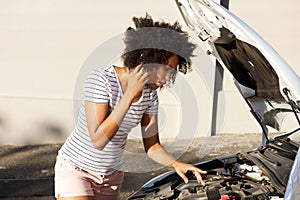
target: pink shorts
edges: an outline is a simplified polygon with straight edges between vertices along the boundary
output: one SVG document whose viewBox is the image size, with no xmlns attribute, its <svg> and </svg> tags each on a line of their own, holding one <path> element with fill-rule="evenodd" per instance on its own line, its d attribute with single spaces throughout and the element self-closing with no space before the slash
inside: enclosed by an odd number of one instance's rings
<svg viewBox="0 0 300 200">
<path fill-rule="evenodd" d="M 104 200 L 113 200 L 120 199 L 120 189 L 123 179 L 124 173 L 120 172 L 109 175 L 102 175 L 92 174 L 86 171 L 81 169 L 73 164 L 69 161 L 59 155 L 57 158 L 55 166 L 55 196 L 57 199 L 58 195 L 61 197 L 89 196 L 94 196 L 95 200 L 99 199 Z"/>
</svg>

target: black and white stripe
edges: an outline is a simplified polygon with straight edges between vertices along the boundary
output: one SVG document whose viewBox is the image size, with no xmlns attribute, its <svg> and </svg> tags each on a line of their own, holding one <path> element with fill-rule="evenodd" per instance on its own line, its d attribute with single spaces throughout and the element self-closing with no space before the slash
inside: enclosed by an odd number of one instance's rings
<svg viewBox="0 0 300 200">
<path fill-rule="evenodd" d="M 156 91 L 151 89 L 150 87 L 146 85 L 143 91 L 141 99 L 131 105 L 120 126 L 118 131 L 113 139 L 101 151 L 94 148 L 91 142 L 88 131 L 85 113 L 84 101 L 100 104 L 109 104 L 109 111 L 111 112 L 117 104 L 122 96 L 122 90 L 118 81 L 115 70 L 113 66 L 103 68 L 99 68 L 93 71 L 88 77 L 85 82 L 83 92 L 83 98 L 76 126 L 58 153 L 61 154 L 82 169 L 95 173 L 104 174 L 110 174 L 119 171 L 123 171 L 124 167 L 123 156 L 124 149 L 128 134 L 133 127 L 137 126 L 140 122 L 143 114 L 157 114 L 158 110 L 158 99 Z"/>
</svg>

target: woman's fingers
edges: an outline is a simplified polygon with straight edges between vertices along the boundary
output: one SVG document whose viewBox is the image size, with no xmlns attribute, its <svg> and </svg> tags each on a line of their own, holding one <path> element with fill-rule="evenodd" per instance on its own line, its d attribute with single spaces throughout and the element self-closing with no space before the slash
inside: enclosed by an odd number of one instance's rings
<svg viewBox="0 0 300 200">
<path fill-rule="evenodd" d="M 130 90 L 134 96 L 135 95 L 139 93 L 144 87 L 146 83 L 147 83 L 149 79 L 150 73 L 145 71 L 143 68 L 143 63 L 141 63 L 133 69 L 134 70 L 130 72 L 129 75 L 127 86 L 127 87 L 126 91 L 127 89 L 130 93 Z"/>
<path fill-rule="evenodd" d="M 204 187 L 205 183 L 202 178 L 201 174 L 207 174 L 207 171 L 202 170 L 198 168 L 194 168 L 196 169 L 192 170 L 194 175 L 196 176 L 198 183 L 201 183 Z"/>
<path fill-rule="evenodd" d="M 173 166 L 178 174 L 184 181 L 186 184 L 188 181 L 186 174 L 188 171 L 192 172 L 195 176 L 199 184 L 200 182 L 204 187 L 205 183 L 202 178 L 201 174 L 205 174 L 208 172 L 203 170 L 202 170 L 190 164 L 179 162 L 178 161 L 173 163 L 176 163 Z"/>
<path fill-rule="evenodd" d="M 205 183 L 202 178 L 201 173 L 200 175 L 199 171 L 194 171 L 193 173 L 195 176 L 198 182 L 199 183 L 204 186 L 205 184 Z"/>
<path fill-rule="evenodd" d="M 143 67 L 143 63 L 140 63 L 140 64 L 136 66 L 132 73 L 132 74 L 136 79 L 141 81 L 144 85 L 148 80 L 150 75 L 150 73 L 146 71 L 145 70 Z"/>
<path fill-rule="evenodd" d="M 138 73 L 142 67 L 143 65 L 142 61 L 139 65 L 137 65 L 133 71 L 133 73 Z"/>
<path fill-rule="evenodd" d="M 188 183 L 188 179 L 185 174 L 186 173 L 184 173 L 180 171 L 177 172 L 179 176 L 183 179 L 185 183 Z"/>
<path fill-rule="evenodd" d="M 141 66 L 140 70 L 136 73 L 137 78 L 140 79 L 141 79 L 144 74 L 144 70 Z"/>
<path fill-rule="evenodd" d="M 150 73 L 148 72 L 144 72 L 140 79 L 141 79 L 141 82 L 142 80 L 144 84 L 147 83 L 148 79 L 149 80 Z"/>
</svg>

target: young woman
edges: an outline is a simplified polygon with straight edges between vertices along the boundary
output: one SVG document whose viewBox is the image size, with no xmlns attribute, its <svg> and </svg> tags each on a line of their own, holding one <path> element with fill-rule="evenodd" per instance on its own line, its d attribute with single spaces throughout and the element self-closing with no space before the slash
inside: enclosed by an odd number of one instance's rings
<svg viewBox="0 0 300 200">
<path fill-rule="evenodd" d="M 94 69 L 84 83 L 83 100 L 76 127 L 59 151 L 55 168 L 55 194 L 57 199 L 72 199 L 76 200 L 99 199 L 119 199 L 120 187 L 122 183 L 124 166 L 122 158 L 128 134 L 132 128 L 140 124 L 143 138 L 144 149 L 149 157 L 160 164 L 174 168 L 179 175 L 187 182 L 186 172 L 190 171 L 194 173 L 200 183 L 204 184 L 201 178 L 201 173 L 207 173 L 191 165 L 176 160 L 167 153 L 160 143 L 159 138 L 157 117 L 158 109 L 158 100 L 156 89 L 161 88 L 166 84 L 174 82 L 177 70 L 184 73 L 190 70 L 190 61 L 195 45 L 189 42 L 187 33 L 182 31 L 179 23 L 170 24 L 160 21 L 154 22 L 147 13 L 146 17 L 133 18 L 136 29 L 129 27 L 125 34 L 125 40 L 126 48 L 122 56 L 124 67 L 111 66 Z M 163 45 L 166 49 L 148 48 L 158 43 Z M 147 48 L 134 48 L 139 42 Z M 170 46 L 177 52 L 166 51 Z M 151 28 L 150 31 L 141 31 L 141 28 Z M 165 30 L 170 30 L 170 34 L 166 34 Z"/>
</svg>

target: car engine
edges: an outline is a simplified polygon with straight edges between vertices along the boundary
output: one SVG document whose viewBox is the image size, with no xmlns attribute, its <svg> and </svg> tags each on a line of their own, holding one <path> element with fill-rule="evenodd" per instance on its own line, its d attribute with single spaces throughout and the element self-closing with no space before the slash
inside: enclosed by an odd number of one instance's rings
<svg viewBox="0 0 300 200">
<path fill-rule="evenodd" d="M 174 195 L 178 194 L 177 200 L 225 200 L 238 199 L 245 200 L 256 199 L 258 200 L 269 199 L 270 194 L 275 192 L 273 188 L 270 183 L 268 178 L 262 174 L 260 170 L 256 167 L 254 167 L 245 164 L 237 167 L 241 170 L 237 173 L 240 175 L 235 177 L 236 171 L 221 172 L 215 171 L 211 171 L 205 176 L 205 180 L 206 184 L 204 187 L 196 181 L 191 181 L 187 184 L 183 183 L 177 186 L 174 191 Z"/>
<path fill-rule="evenodd" d="M 177 200 L 220 200 L 218 199 L 225 200 L 237 199 L 239 200 L 258 199 L 256 200 L 270 199 L 270 195 L 273 195 L 277 193 L 272 186 L 269 179 L 264 175 L 258 167 L 245 164 L 235 164 L 235 165 L 226 169 L 215 170 L 213 171 L 208 171 L 208 174 L 203 178 L 206 184 L 204 187 L 196 181 L 191 181 L 187 184 L 183 183 L 177 186 L 174 191 L 178 193 Z M 276 194 L 274 198 L 279 198 Z"/>
<path fill-rule="evenodd" d="M 254 165 L 240 164 L 235 163 L 234 165 L 228 166 L 225 168 L 215 169 L 207 172 L 208 173 L 202 177 L 206 184 L 204 187 L 196 181 L 195 177 L 191 177 L 191 180 L 187 183 L 182 182 L 174 188 L 172 186 L 172 182 L 176 181 L 171 178 L 168 183 L 162 185 L 158 188 L 148 191 L 148 196 L 144 193 L 143 197 L 136 199 L 147 200 L 145 199 L 165 200 L 169 199 L 184 200 L 251 200 L 280 199 L 281 195 L 276 193 L 276 189 L 272 185 L 269 179 L 263 174 L 259 168 Z M 157 189 L 157 192 L 154 191 Z"/>
<path fill-rule="evenodd" d="M 205 187 L 198 183 L 194 174 L 189 171 L 186 175 L 189 180 L 189 183 L 184 183 L 182 179 L 176 172 L 172 171 L 166 173 L 151 180 L 138 190 L 131 195 L 128 199 L 133 200 L 203 200 L 268 200 L 283 199 L 286 186 L 293 163 L 299 147 L 299 143 L 294 142 L 288 138 L 277 138 L 268 142 L 268 144 L 260 148 L 244 153 L 238 153 L 234 155 L 223 157 L 194 165 L 199 168 L 207 171 L 207 174 L 202 174 L 202 178 L 205 183 Z"/>
</svg>

